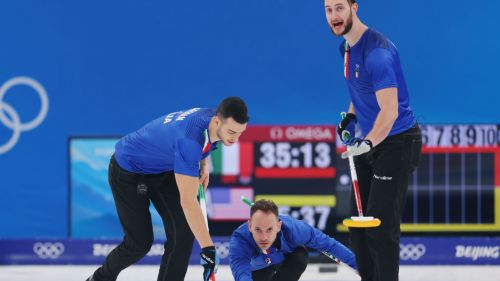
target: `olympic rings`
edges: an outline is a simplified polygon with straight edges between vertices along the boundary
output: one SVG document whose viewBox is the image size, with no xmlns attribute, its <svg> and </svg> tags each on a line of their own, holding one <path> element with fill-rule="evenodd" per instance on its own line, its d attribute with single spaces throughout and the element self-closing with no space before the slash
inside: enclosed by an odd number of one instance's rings
<svg viewBox="0 0 500 281">
<path fill-rule="evenodd" d="M 65 249 L 63 244 L 61 242 L 57 242 L 53 243 L 49 242 L 44 243 L 40 242 L 36 242 L 33 246 L 33 250 L 35 254 L 36 254 L 42 259 L 56 259 L 60 257 L 64 252 Z"/>
<path fill-rule="evenodd" d="M 417 260 L 421 258 L 421 257 L 425 255 L 426 249 L 425 245 L 418 243 L 420 244 L 413 244 L 409 243 L 411 244 L 400 244 L 400 259 L 403 260 Z"/>
<path fill-rule="evenodd" d="M 47 93 L 44 87 L 37 81 L 31 78 L 23 76 L 15 77 L 10 79 L 0 86 L 0 122 L 8 128 L 12 130 L 13 132 L 9 140 L 0 146 L 0 154 L 8 152 L 15 146 L 19 139 L 21 132 L 31 130 L 39 126 L 43 121 L 48 113 L 49 103 Z M 23 124 L 17 112 L 11 105 L 2 100 L 9 89 L 20 85 L 25 85 L 31 87 L 38 95 L 41 101 L 41 107 L 37 116 L 32 120 Z"/>
</svg>

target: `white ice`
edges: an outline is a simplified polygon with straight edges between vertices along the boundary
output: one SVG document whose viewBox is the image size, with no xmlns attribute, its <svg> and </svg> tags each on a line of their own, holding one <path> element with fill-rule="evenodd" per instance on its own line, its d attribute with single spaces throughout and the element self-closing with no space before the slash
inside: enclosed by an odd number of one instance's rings
<svg viewBox="0 0 500 281">
<path fill-rule="evenodd" d="M 400 271 L 400 281 L 500 281 L 500 266 L 401 266 Z M 72 265 L 56 266 L 36 266 L 31 265 L 27 266 L 0 266 L 0 281 L 84 281 L 98 266 L 76 266 Z M 310 264 L 300 280 L 307 281 L 337 280 L 348 281 L 361 280 L 353 272 L 341 266 L 337 268 L 338 272 L 320 273 L 319 270 L 320 266 L 325 268 L 325 265 Z M 158 266 L 153 266 L 133 265 L 122 272 L 118 277 L 118 281 L 155 281 L 157 277 Z M 202 272 L 201 266 L 190 266 L 185 281 L 200 281 Z M 217 281 L 224 281 L 233 280 L 228 266 L 221 266 L 216 277 Z"/>
</svg>

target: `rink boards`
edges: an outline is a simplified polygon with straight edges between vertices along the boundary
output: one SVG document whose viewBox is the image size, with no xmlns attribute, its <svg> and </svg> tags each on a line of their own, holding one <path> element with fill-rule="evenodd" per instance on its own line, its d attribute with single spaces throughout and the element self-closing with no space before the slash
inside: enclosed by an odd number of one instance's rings
<svg viewBox="0 0 500 281">
<path fill-rule="evenodd" d="M 466 238 L 408 237 L 402 237 L 400 245 L 400 260 L 402 265 L 500 265 L 500 238 L 470 237 Z M 117 240 L 67 240 L 63 239 L 53 240 L 38 240 L 34 239 L 20 240 L 5 240 L 0 240 L 0 264 L 101 264 L 106 255 L 121 241 Z M 156 240 L 149 253 L 139 262 L 143 264 L 159 264 L 163 253 L 163 241 Z M 222 264 L 229 264 L 229 237 L 215 237 L 214 239 Z M 199 246 L 195 242 L 189 263 L 194 264 L 199 264 Z"/>
</svg>

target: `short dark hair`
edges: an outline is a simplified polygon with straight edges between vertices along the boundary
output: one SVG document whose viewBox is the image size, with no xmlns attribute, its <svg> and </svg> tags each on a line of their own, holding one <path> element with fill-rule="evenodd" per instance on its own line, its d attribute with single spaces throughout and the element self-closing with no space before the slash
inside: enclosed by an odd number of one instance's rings
<svg viewBox="0 0 500 281">
<path fill-rule="evenodd" d="M 347 0 L 348 3 L 351 7 L 352 5 L 352 4 L 356 3 L 356 0 Z"/>
<path fill-rule="evenodd" d="M 246 105 L 242 99 L 238 97 L 228 97 L 223 100 L 219 105 L 217 109 L 217 115 L 225 119 L 232 117 L 235 121 L 241 124 L 245 124 L 248 122 L 249 118 Z"/>
<path fill-rule="evenodd" d="M 255 202 L 252 206 L 250 212 L 250 217 L 252 217 L 254 213 L 260 210 L 261 211 L 267 214 L 272 213 L 278 217 L 278 208 L 276 204 L 271 200 L 264 199 L 260 199 Z"/>
</svg>

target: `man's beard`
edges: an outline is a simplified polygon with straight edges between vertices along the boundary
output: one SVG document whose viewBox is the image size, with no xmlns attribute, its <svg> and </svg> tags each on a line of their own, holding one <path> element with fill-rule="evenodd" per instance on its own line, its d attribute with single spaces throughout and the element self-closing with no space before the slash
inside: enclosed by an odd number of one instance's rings
<svg viewBox="0 0 500 281">
<path fill-rule="evenodd" d="M 333 27 L 331 25 L 330 28 L 332 33 L 336 36 L 343 36 L 349 32 L 352 28 L 353 24 L 352 16 L 352 12 L 351 10 L 350 15 L 345 22 L 345 26 L 344 31 L 340 34 L 336 34 Z"/>
<path fill-rule="evenodd" d="M 353 24 L 352 15 L 352 10 L 351 13 L 349 17 L 346 22 L 344 32 L 343 31 L 342 36 L 348 33 L 352 28 Z"/>
</svg>

